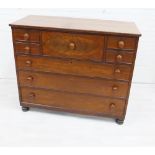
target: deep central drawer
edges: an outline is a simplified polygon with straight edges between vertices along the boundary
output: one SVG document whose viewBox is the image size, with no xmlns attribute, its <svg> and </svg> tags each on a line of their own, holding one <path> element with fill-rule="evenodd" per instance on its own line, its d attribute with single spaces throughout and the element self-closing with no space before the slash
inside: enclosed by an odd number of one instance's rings
<svg viewBox="0 0 155 155">
<path fill-rule="evenodd" d="M 126 65 L 122 65 L 116 66 L 112 64 L 108 64 L 94 63 L 82 61 L 70 60 L 66 60 L 54 59 L 42 57 L 22 56 L 17 56 L 17 67 L 18 69 L 27 70 L 39 71 L 48 72 L 59 73 L 63 74 L 80 75 L 78 76 L 96 77 L 113 79 L 129 80 L 131 67 Z"/>
<path fill-rule="evenodd" d="M 62 57 L 83 59 L 87 59 L 97 61 L 101 61 L 103 56 L 104 42 L 104 36 L 93 35 L 83 34 L 70 33 L 52 32 L 44 32 L 43 30 L 42 34 L 43 52 L 44 55 L 52 56 L 57 57 Z"/>
<path fill-rule="evenodd" d="M 101 79 L 95 78 L 87 78 L 74 76 L 68 75 L 54 74 L 40 73 L 28 71 L 19 71 L 19 80 L 20 86 L 25 86 L 38 88 L 51 89 L 60 91 L 64 91 L 78 93 L 90 94 L 94 95 L 105 96 L 117 97 L 126 98 L 128 90 L 128 84 L 127 82 L 123 82 L 108 80 Z"/>
</svg>

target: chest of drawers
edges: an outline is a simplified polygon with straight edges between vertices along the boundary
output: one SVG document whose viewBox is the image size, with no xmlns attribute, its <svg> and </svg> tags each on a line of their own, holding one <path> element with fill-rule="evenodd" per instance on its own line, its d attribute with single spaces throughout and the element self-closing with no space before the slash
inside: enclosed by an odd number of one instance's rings
<svg viewBox="0 0 155 155">
<path fill-rule="evenodd" d="M 122 124 L 124 120 L 126 112 L 133 72 L 139 37 L 141 35 L 134 23 L 126 22 L 80 19 L 57 17 L 33 16 L 29 16 L 11 24 L 13 38 L 14 52 L 15 58 L 20 101 L 23 111 L 27 111 L 31 107 L 47 108 L 53 110 L 57 110 L 75 113 L 99 116 L 105 116 L 115 118 L 117 123 Z"/>
</svg>

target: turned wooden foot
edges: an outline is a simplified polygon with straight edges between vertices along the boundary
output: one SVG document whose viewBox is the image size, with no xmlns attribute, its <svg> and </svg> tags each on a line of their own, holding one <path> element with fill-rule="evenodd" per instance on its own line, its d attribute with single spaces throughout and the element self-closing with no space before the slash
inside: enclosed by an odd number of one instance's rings
<svg viewBox="0 0 155 155">
<path fill-rule="evenodd" d="M 117 119 L 115 120 L 117 124 L 122 125 L 124 122 L 124 120 Z"/>
<path fill-rule="evenodd" d="M 25 112 L 29 111 L 29 107 L 23 107 L 22 105 L 22 111 Z"/>
</svg>

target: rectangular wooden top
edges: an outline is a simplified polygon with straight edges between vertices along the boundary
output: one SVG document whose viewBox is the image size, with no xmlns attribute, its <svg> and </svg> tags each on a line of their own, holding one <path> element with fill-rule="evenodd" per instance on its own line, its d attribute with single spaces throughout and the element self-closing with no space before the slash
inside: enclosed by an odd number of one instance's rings
<svg viewBox="0 0 155 155">
<path fill-rule="evenodd" d="M 21 27 L 21 26 L 26 28 L 29 27 L 34 27 L 40 29 L 56 29 L 71 30 L 84 31 L 88 31 L 94 33 L 101 33 L 120 34 L 125 34 L 129 35 L 140 36 L 141 34 L 136 26 L 133 22 L 129 22 L 113 21 L 108 20 L 90 19 L 86 19 L 63 17 L 46 16 L 30 15 L 11 24 L 10 25 L 10 26 L 15 27 Z"/>
</svg>

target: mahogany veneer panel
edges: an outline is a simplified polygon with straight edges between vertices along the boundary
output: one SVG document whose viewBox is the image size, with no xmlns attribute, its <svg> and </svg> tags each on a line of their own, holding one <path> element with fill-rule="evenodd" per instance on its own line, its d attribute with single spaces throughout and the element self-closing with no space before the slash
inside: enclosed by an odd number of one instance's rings
<svg viewBox="0 0 155 155">
<path fill-rule="evenodd" d="M 42 73 L 27 71 L 19 71 L 19 82 L 21 86 L 23 86 L 39 88 L 49 89 L 63 91 L 78 93 L 93 94 L 91 95 L 105 96 L 121 98 L 125 98 L 127 97 L 128 83 L 126 82 L 120 82 L 111 80 L 107 80 L 91 78 L 87 78 L 74 76 L 57 74 L 52 74 Z"/>
</svg>

